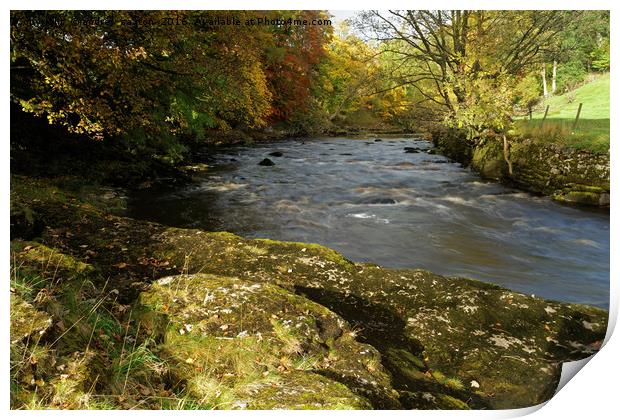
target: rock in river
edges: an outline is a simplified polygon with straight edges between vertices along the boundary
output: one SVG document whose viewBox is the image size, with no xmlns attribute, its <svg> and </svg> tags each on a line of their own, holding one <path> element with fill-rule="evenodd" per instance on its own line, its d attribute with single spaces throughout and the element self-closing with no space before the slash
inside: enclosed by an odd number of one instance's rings
<svg viewBox="0 0 620 420">
<path fill-rule="evenodd" d="M 395 204 L 399 203 L 394 199 L 389 197 L 375 197 L 371 198 L 368 198 L 361 201 L 362 204 Z"/>
<path fill-rule="evenodd" d="M 273 166 L 276 164 L 273 161 L 268 158 L 266 158 L 264 159 L 258 163 L 258 165 L 263 166 Z"/>
<path fill-rule="evenodd" d="M 279 151 L 276 151 L 269 153 L 269 156 L 277 157 L 281 157 L 283 156 L 283 152 Z"/>
</svg>

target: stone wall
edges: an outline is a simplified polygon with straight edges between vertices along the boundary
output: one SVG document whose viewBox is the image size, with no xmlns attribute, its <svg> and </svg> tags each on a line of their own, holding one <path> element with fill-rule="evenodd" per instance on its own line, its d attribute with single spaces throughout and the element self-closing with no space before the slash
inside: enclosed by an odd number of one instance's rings
<svg viewBox="0 0 620 420">
<path fill-rule="evenodd" d="M 485 178 L 497 180 L 537 194 L 542 194 L 562 202 L 604 207 L 610 204 L 610 160 L 608 154 L 598 154 L 586 151 L 564 148 L 558 145 L 530 139 L 519 140 L 511 139 L 510 159 L 513 165 L 513 174 L 508 174 L 508 166 L 504 159 L 502 140 L 491 138 L 481 141 L 475 146 L 468 144 L 463 133 L 455 130 L 442 130 L 433 133 L 433 140 L 442 153 L 449 157 L 469 166 Z"/>
</svg>

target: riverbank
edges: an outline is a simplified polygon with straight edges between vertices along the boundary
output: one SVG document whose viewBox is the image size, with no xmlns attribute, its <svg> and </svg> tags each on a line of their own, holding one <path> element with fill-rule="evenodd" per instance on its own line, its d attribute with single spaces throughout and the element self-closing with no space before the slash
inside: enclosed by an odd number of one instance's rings
<svg viewBox="0 0 620 420">
<path fill-rule="evenodd" d="M 28 228 L 12 230 L 12 346 L 12 407 L 17 408 L 354 408 L 514 408 L 538 404 L 553 396 L 563 362 L 587 357 L 598 349 L 605 335 L 608 312 L 586 306 L 564 304 L 524 295 L 483 282 L 438 276 L 423 270 L 391 270 L 374 265 L 352 263 L 328 248 L 310 244 L 245 239 L 235 235 L 174 228 L 124 217 L 124 195 L 83 184 L 71 176 L 56 179 L 13 176 L 11 184 L 12 229 L 18 220 Z"/>
<path fill-rule="evenodd" d="M 482 139 L 474 147 L 465 140 L 465 134 L 457 130 L 437 129 L 431 133 L 433 142 L 443 154 L 473 169 L 484 178 L 502 182 L 536 194 L 548 196 L 557 201 L 565 203 L 601 207 L 608 207 L 610 203 L 610 162 L 609 153 L 596 153 L 584 150 L 576 150 L 540 140 L 516 138 L 510 140 L 509 153 L 505 155 L 503 142 L 497 139 Z M 506 157 L 513 167 L 510 172 Z"/>
</svg>

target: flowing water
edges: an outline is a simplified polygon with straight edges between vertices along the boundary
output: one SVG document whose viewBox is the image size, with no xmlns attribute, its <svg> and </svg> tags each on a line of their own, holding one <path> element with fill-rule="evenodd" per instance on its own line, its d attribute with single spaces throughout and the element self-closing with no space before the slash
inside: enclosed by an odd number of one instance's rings
<svg viewBox="0 0 620 420">
<path fill-rule="evenodd" d="M 467 277 L 491 282 L 526 293 L 558 300 L 591 304 L 607 309 L 609 297 L 609 213 L 565 206 L 494 183 L 485 182 L 468 170 L 442 156 L 427 153 L 431 143 L 412 139 L 359 140 L 330 138 L 310 140 L 294 140 L 248 147 L 218 149 L 212 158 L 209 170 L 198 176 L 196 182 L 179 189 L 149 189 L 136 192 L 130 203 L 132 215 L 174 226 L 229 231 L 243 236 L 318 243 L 335 249 L 355 262 L 372 262 L 388 267 L 423 268 L 444 275 Z M 276 166 L 261 166 L 257 163 L 267 156 Z M 420 152 L 406 153 L 404 147 L 419 148 Z M 283 152 L 281 157 L 268 156 L 275 151 Z"/>
</svg>

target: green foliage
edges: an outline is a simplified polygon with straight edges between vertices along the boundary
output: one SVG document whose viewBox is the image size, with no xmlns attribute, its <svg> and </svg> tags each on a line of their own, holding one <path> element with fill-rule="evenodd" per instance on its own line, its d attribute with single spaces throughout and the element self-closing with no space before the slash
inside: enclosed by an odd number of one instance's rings
<svg viewBox="0 0 620 420">
<path fill-rule="evenodd" d="M 579 63 L 585 72 L 596 71 L 609 71 L 609 64 L 606 59 L 609 55 L 610 25 L 610 16 L 609 11 L 601 10 L 566 12 L 572 17 L 566 21 L 564 26 L 556 37 L 556 41 L 550 50 L 552 56 L 561 64 L 572 63 L 571 65 L 576 67 L 575 63 Z"/>
<path fill-rule="evenodd" d="M 500 77 L 496 79 L 488 78 L 482 78 L 471 80 L 466 80 L 463 84 L 466 88 L 467 93 L 463 102 L 457 104 L 454 113 L 448 116 L 447 123 L 451 126 L 468 130 L 470 140 L 486 134 L 504 133 L 511 128 L 511 116 L 513 111 L 514 93 L 512 89 L 513 79 L 508 77 Z"/>
<path fill-rule="evenodd" d="M 557 88 L 559 93 L 565 93 L 578 87 L 583 82 L 587 75 L 586 69 L 580 61 L 572 61 L 558 66 L 557 83 Z"/>
<path fill-rule="evenodd" d="M 356 33 L 344 24 L 334 32 L 329 25 L 245 25 L 247 21 L 261 17 L 323 21 L 329 16 L 323 11 L 228 11 L 225 16 L 238 20 L 241 25 L 211 25 L 203 23 L 222 17 L 219 11 L 15 11 L 11 13 L 11 100 L 27 112 L 46 118 L 48 122 L 96 139 L 121 139 L 126 149 L 136 154 L 146 154 L 175 162 L 181 160 L 192 142 L 205 142 L 214 131 L 258 129 L 279 123 L 299 133 L 317 132 L 333 123 L 373 126 L 391 124 L 413 129 L 432 120 L 445 120 L 448 125 L 468 128 L 474 136 L 486 131 L 504 132 L 510 129 L 510 114 L 534 107 L 540 98 L 540 63 L 558 62 L 558 93 L 576 88 L 590 71 L 609 70 L 609 13 L 605 11 L 418 11 L 362 12 L 356 22 Z M 182 20 L 191 24 L 174 24 Z"/>
<path fill-rule="evenodd" d="M 596 71 L 603 72 L 610 70 L 610 52 L 609 37 L 608 37 L 601 40 L 600 44 L 590 53 L 590 57 L 592 61 L 592 69 Z"/>
<path fill-rule="evenodd" d="M 385 58 L 393 63 L 389 75 L 393 86 L 408 86 L 405 109 L 413 107 L 423 107 L 444 120 L 447 125 L 467 129 L 472 137 L 485 133 L 510 131 L 511 117 L 515 111 L 528 110 L 538 102 L 541 92 L 540 75 L 541 63 L 558 62 L 558 82 L 560 91 L 573 88 L 584 79 L 588 70 L 596 64 L 596 68 L 605 69 L 609 34 L 609 13 L 604 11 L 504 11 L 436 10 L 432 11 L 392 10 L 387 12 L 373 11 L 364 12 L 356 22 L 358 29 L 379 39 Z M 411 111 L 405 111 L 403 115 L 413 116 Z"/>
<path fill-rule="evenodd" d="M 373 82 L 377 75 L 377 62 L 369 59 L 374 53 L 372 47 L 350 32 L 347 25 L 343 24 L 339 29 L 339 34 L 333 38 L 326 51 L 326 57 L 318 68 L 319 74 L 318 82 L 314 93 L 331 120 L 361 108 L 365 98 L 372 92 L 374 86 Z"/>
<path fill-rule="evenodd" d="M 515 90 L 515 100 L 517 107 L 526 110 L 530 109 L 540 102 L 541 98 L 541 86 L 539 77 L 536 73 L 531 73 L 524 77 L 516 83 Z"/>
</svg>

